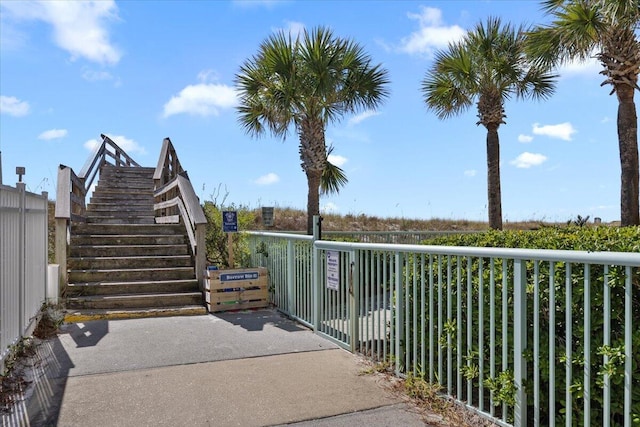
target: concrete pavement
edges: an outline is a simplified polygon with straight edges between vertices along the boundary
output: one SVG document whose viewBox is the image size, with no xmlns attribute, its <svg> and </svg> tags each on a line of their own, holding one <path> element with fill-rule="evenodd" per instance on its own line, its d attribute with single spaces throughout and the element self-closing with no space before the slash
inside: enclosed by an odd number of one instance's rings
<svg viewBox="0 0 640 427">
<path fill-rule="evenodd" d="M 103 320 L 63 326 L 63 333 L 39 346 L 37 367 L 41 372 L 30 396 L 20 408 L 33 426 L 266 426 L 286 425 L 335 427 L 344 426 L 426 426 L 418 411 L 383 385 L 376 375 L 362 375 L 366 366 L 358 358 L 271 309 L 214 315 L 120 320 Z"/>
</svg>

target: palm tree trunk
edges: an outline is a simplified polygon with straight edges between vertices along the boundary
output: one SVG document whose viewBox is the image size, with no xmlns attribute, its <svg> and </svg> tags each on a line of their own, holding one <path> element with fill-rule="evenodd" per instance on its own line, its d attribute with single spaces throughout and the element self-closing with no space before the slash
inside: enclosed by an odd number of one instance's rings
<svg viewBox="0 0 640 427">
<path fill-rule="evenodd" d="M 314 215 L 319 215 L 319 190 L 321 179 L 322 171 L 314 170 L 310 170 L 306 172 L 308 184 L 307 218 L 307 235 L 313 235 L 313 227 L 314 229 L 313 219 Z"/>
<path fill-rule="evenodd" d="M 634 88 L 625 84 L 621 84 L 616 86 L 616 91 L 619 102 L 617 122 L 621 170 L 621 191 L 620 202 L 621 226 L 625 226 L 640 225 L 639 182 L 640 167 L 639 165 L 637 133 L 637 122 L 636 109 L 634 101 Z"/>
<path fill-rule="evenodd" d="M 487 153 L 487 178 L 488 200 L 488 209 L 489 225 L 491 229 L 502 230 L 501 188 L 500 179 L 500 152 L 498 130 L 498 125 L 492 124 L 487 125 L 487 137 L 486 141 Z"/>
<path fill-rule="evenodd" d="M 321 119 L 315 118 L 306 118 L 299 123 L 299 130 L 300 145 L 299 149 L 302 168 L 307 177 L 308 185 L 307 220 L 307 234 L 313 235 L 313 215 L 319 215 L 319 190 L 322 176 L 327 158 L 324 130 L 324 125 Z"/>
</svg>

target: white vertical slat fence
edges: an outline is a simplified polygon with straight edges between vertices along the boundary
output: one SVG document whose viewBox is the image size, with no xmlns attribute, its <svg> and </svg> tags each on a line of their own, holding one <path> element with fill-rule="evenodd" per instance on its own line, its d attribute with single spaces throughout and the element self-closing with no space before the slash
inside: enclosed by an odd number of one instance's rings
<svg viewBox="0 0 640 427">
<path fill-rule="evenodd" d="M 10 347 L 34 328 L 37 315 L 46 296 L 48 239 L 47 234 L 48 225 L 47 220 L 48 200 L 47 191 L 39 195 L 27 192 L 24 183 L 17 183 L 16 188 L 0 185 L 0 369 L 4 364 L 4 360 L 9 353 Z"/>
</svg>

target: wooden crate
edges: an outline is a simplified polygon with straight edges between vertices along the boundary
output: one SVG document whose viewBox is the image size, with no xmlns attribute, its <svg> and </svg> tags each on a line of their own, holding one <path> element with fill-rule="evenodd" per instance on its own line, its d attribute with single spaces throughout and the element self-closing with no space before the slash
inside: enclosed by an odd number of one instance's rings
<svg viewBox="0 0 640 427">
<path fill-rule="evenodd" d="M 268 307 L 268 273 L 267 269 L 263 267 L 256 268 L 221 270 L 207 270 L 207 276 L 205 279 L 205 298 L 209 312 L 216 312 L 232 310 Z"/>
</svg>

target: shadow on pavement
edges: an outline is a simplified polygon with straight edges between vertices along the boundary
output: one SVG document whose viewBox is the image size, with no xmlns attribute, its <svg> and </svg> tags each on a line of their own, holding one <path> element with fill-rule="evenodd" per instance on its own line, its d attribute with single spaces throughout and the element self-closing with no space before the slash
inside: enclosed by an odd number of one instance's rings
<svg viewBox="0 0 640 427">
<path fill-rule="evenodd" d="M 34 354 L 24 361 L 24 377 L 28 384 L 23 391 L 23 395 L 16 403 L 11 412 L 0 416 L 0 424 L 12 426 L 53 426 L 57 425 L 69 370 L 73 367 L 73 363 L 57 336 L 38 342 Z"/>
<path fill-rule="evenodd" d="M 68 333 L 74 341 L 78 348 L 95 346 L 98 342 L 108 334 L 109 330 L 109 322 L 105 320 L 100 320 L 98 321 L 93 321 L 85 323 L 73 323 L 64 326 L 64 332 Z"/>
<path fill-rule="evenodd" d="M 282 314 L 274 310 L 257 310 L 253 311 L 227 312 L 215 313 L 215 316 L 232 324 L 239 326 L 248 331 L 262 331 L 266 325 L 271 325 L 287 332 L 294 332 L 309 331 L 309 329 L 302 326 L 287 318 Z"/>
</svg>

